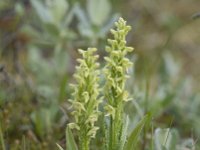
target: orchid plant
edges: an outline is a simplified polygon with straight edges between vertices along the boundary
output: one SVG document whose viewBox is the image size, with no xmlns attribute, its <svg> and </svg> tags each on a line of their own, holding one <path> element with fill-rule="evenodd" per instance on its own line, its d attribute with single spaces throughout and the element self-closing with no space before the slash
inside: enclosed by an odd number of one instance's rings
<svg viewBox="0 0 200 150">
<path fill-rule="evenodd" d="M 125 89 L 126 81 L 128 77 L 128 69 L 132 66 L 132 62 L 126 57 L 127 54 L 133 51 L 133 48 L 126 46 L 126 37 L 131 28 L 130 26 L 126 25 L 126 21 L 122 18 L 118 18 L 120 19 L 115 23 L 116 29 L 111 29 L 111 32 L 114 38 L 112 39 L 108 39 L 108 46 L 106 46 L 106 50 L 110 56 L 105 57 L 106 65 L 102 70 L 105 77 L 105 82 L 102 88 L 102 94 L 101 91 L 101 87 L 99 85 L 100 75 L 99 65 L 97 61 L 99 55 L 94 55 L 94 52 L 96 52 L 96 48 L 89 48 L 85 51 L 80 49 L 79 52 L 82 56 L 82 59 L 77 59 L 80 65 L 76 67 L 76 73 L 73 75 L 76 80 L 76 84 L 72 85 L 74 91 L 72 95 L 74 99 L 70 100 L 73 110 L 72 114 L 74 117 L 74 122 L 68 124 L 67 129 L 66 136 L 67 142 L 66 144 L 67 150 L 91 150 L 90 146 L 92 138 L 100 138 L 95 136 L 97 131 L 101 126 L 95 125 L 98 120 L 100 114 L 105 114 L 104 119 L 105 129 L 104 138 L 104 150 L 133 150 L 136 145 L 137 140 L 141 131 L 143 127 L 150 119 L 149 115 L 145 116 L 136 126 L 132 133 L 128 135 L 127 130 L 129 123 L 128 116 L 125 116 L 124 109 L 124 104 L 131 99 L 127 90 Z M 71 129 L 76 129 L 78 136 L 78 147 L 75 141 Z M 103 102 L 104 107 L 103 112 L 99 112 L 99 105 L 102 101 L 103 98 Z M 64 149 L 58 145 L 61 150 Z M 100 97 L 101 94 L 104 97 Z"/>
</svg>

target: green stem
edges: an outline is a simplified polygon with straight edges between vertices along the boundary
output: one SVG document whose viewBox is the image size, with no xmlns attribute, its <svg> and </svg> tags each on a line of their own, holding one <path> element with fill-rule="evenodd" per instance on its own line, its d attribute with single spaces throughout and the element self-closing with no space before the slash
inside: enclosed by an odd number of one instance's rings
<svg viewBox="0 0 200 150">
<path fill-rule="evenodd" d="M 0 142 L 2 146 L 1 145 L 2 149 L 2 150 L 6 150 L 4 141 L 3 137 L 3 133 L 1 129 L 1 125 L 0 127 Z"/>
<path fill-rule="evenodd" d="M 109 150 L 116 150 L 118 149 L 117 146 L 120 141 L 120 135 L 123 133 L 121 133 L 122 117 L 121 119 L 122 114 L 122 110 L 123 106 L 119 104 L 120 106 L 117 107 L 117 111 L 116 112 L 115 117 L 114 119 L 111 115 L 110 120 L 110 124 L 111 122 L 110 129 L 110 139 Z"/>
<path fill-rule="evenodd" d="M 80 147 L 81 145 L 80 150 L 89 150 L 89 144 L 90 142 L 88 136 L 86 135 L 87 133 L 86 134 L 86 129 L 80 129 L 80 133 L 81 132 L 83 133 L 79 134 L 83 136 L 80 136 L 80 141 L 79 139 L 80 143 Z"/>
<path fill-rule="evenodd" d="M 110 125 L 109 129 L 110 127 L 109 132 L 110 130 L 109 137 L 110 135 L 109 139 L 110 137 L 109 142 L 109 150 L 112 150 L 113 136 L 113 120 L 111 115 L 110 117 Z"/>
</svg>

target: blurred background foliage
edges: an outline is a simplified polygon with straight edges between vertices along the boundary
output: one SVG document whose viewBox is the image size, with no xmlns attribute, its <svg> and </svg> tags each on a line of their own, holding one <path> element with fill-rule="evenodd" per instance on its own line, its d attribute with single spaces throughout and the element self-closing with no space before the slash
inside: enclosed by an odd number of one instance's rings
<svg viewBox="0 0 200 150">
<path fill-rule="evenodd" d="M 0 135 L 1 143 L 9 149 L 13 150 L 24 149 L 56 149 L 56 143 L 64 144 L 64 134 L 66 123 L 71 119 L 69 105 L 67 101 L 70 97 L 70 89 L 68 84 L 72 82 L 72 75 L 74 71 L 75 59 L 79 56 L 77 52 L 77 48 L 84 48 L 94 46 L 99 49 L 100 61 L 104 63 L 102 58 L 105 54 L 104 47 L 110 29 L 119 16 L 123 16 L 133 28 L 127 40 L 129 45 L 135 47 L 134 53 L 129 56 L 135 64 L 130 70 L 131 76 L 127 86 L 134 99 L 126 107 L 126 113 L 130 115 L 131 123 L 130 130 L 134 128 L 137 121 L 147 112 L 153 113 L 152 129 L 145 129 L 139 145 L 137 149 L 154 149 L 158 150 L 165 149 L 170 150 L 199 149 L 200 123 L 199 114 L 200 116 L 200 70 L 198 66 L 200 65 L 200 24 L 199 13 L 200 0 L 169 0 L 165 1 L 161 0 L 82 0 L 2 0 L 0 2 Z M 94 149 L 101 149 L 100 145 L 102 141 L 95 141 L 93 145 Z"/>
</svg>

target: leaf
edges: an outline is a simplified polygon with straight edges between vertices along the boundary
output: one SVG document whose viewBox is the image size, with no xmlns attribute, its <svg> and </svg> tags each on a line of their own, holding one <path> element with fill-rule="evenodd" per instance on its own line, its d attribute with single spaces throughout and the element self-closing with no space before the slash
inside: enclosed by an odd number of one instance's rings
<svg viewBox="0 0 200 150">
<path fill-rule="evenodd" d="M 75 4 L 73 10 L 74 8 L 74 13 L 77 18 L 82 25 L 83 26 L 89 28 L 90 26 L 87 16 L 83 10 L 82 9 L 79 3 L 77 3 Z"/>
<path fill-rule="evenodd" d="M 150 121 L 151 116 L 152 115 L 148 114 L 147 115 L 143 117 L 141 121 L 137 124 L 135 128 L 130 135 L 128 139 L 124 150 L 134 150 L 138 140 L 138 138 L 145 124 L 148 124 Z"/>
<path fill-rule="evenodd" d="M 57 22 L 58 24 L 61 20 L 62 22 L 63 17 L 65 16 L 69 6 L 67 1 L 65 0 L 51 0 L 50 2 L 50 6 L 49 8 L 52 13 L 55 23 Z"/>
<path fill-rule="evenodd" d="M 76 3 L 78 4 L 75 4 L 74 9 L 74 14 L 77 18 L 79 21 L 78 27 L 79 31 L 82 36 L 91 37 L 95 36 L 93 34 L 93 32 L 91 26 L 89 22 L 89 19 L 88 19 L 86 14 L 85 13 L 82 9 L 80 5 L 81 4 Z"/>
<path fill-rule="evenodd" d="M 47 34 L 48 32 L 50 35 L 51 37 L 52 35 L 52 39 L 56 38 L 54 39 L 57 40 L 59 36 L 60 32 L 59 30 L 60 30 L 58 26 L 56 24 L 52 23 L 45 23 L 44 26 Z"/>
<path fill-rule="evenodd" d="M 65 73 L 64 76 L 63 76 L 60 84 L 59 93 L 59 101 L 62 102 L 64 101 L 66 94 L 65 96 L 66 92 L 67 86 L 66 86 L 68 82 L 68 77 Z"/>
<path fill-rule="evenodd" d="M 96 25 L 99 26 L 103 25 L 108 18 L 111 10 L 111 6 L 108 0 L 88 0 L 87 5 L 87 9 L 91 22 Z"/>
<path fill-rule="evenodd" d="M 54 21 L 53 20 L 53 19 L 52 15 L 49 11 L 40 1 L 36 0 L 31 0 L 31 3 L 36 12 L 38 16 L 41 20 L 42 21 L 46 23 Z"/>
<path fill-rule="evenodd" d="M 67 126 L 66 133 L 66 150 L 78 150 L 77 146 L 74 139 L 73 135 L 70 128 Z"/>
<path fill-rule="evenodd" d="M 39 32 L 32 27 L 32 26 L 26 24 L 22 26 L 19 30 L 20 34 L 25 35 L 25 37 L 30 38 L 37 38 L 41 37 L 40 32 Z"/>
<path fill-rule="evenodd" d="M 31 116 L 31 121 L 33 122 L 34 126 L 35 133 L 40 137 L 43 137 L 45 133 L 46 130 L 43 129 L 45 128 L 44 125 L 45 125 L 44 120 L 44 115 L 41 110 L 36 111 L 32 112 L 30 118 Z"/>
</svg>

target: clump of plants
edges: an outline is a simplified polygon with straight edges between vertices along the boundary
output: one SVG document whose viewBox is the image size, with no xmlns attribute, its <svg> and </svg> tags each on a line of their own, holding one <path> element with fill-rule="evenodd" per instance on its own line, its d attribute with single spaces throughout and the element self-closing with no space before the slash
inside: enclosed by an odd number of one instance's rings
<svg viewBox="0 0 200 150">
<path fill-rule="evenodd" d="M 72 105 L 73 110 L 72 114 L 74 118 L 74 122 L 68 124 L 67 128 L 66 137 L 66 146 L 67 150 L 87 150 L 91 149 L 92 139 L 95 138 L 100 138 L 104 140 L 103 145 L 103 149 L 108 150 L 131 150 L 135 148 L 141 131 L 144 125 L 150 119 L 149 115 L 145 116 L 136 126 L 130 135 L 126 132 L 129 124 L 128 116 L 125 115 L 124 110 L 124 104 L 130 100 L 128 91 L 125 90 L 126 82 L 128 75 L 128 70 L 132 63 L 126 56 L 129 53 L 133 51 L 133 48 L 126 46 L 126 37 L 131 28 L 130 26 L 126 25 L 126 21 L 120 17 L 119 20 L 115 23 L 116 29 L 110 29 L 114 39 L 108 39 L 108 46 L 106 46 L 106 50 L 109 55 L 105 58 L 106 64 L 102 71 L 105 77 L 104 84 L 102 87 L 99 86 L 100 76 L 99 77 L 100 71 L 98 61 L 97 63 L 98 55 L 93 54 L 96 52 L 96 48 L 89 48 L 85 51 L 80 49 L 79 52 L 82 56 L 82 59 L 77 59 L 80 65 L 76 67 L 76 73 L 73 75 L 76 80 L 76 84 L 72 85 L 74 91 L 72 95 L 74 97 L 70 101 Z M 100 115 L 104 115 L 104 129 L 101 131 L 104 131 L 103 137 L 96 137 L 96 133 L 102 125 L 98 125 L 97 122 Z M 100 110 L 99 108 L 100 102 L 104 109 Z M 78 139 L 75 143 L 74 136 L 77 135 Z M 62 147 L 58 145 L 60 149 L 64 149 Z M 72 128 L 74 134 L 72 134 Z"/>
</svg>

